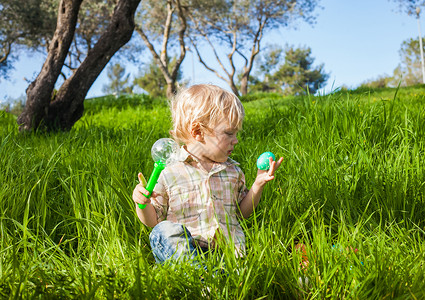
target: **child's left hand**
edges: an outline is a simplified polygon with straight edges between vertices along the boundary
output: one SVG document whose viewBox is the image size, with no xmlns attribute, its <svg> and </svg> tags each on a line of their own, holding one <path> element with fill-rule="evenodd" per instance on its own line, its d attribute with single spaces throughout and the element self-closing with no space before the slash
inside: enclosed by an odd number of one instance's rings
<svg viewBox="0 0 425 300">
<path fill-rule="evenodd" d="M 258 169 L 257 174 L 257 178 L 256 176 L 255 182 L 261 186 L 263 186 L 268 182 L 274 179 L 274 175 L 275 171 L 279 168 L 283 160 L 283 157 L 280 157 L 278 161 L 274 161 L 271 157 L 269 158 L 270 162 L 269 164 L 270 166 L 269 170 L 262 170 Z"/>
</svg>

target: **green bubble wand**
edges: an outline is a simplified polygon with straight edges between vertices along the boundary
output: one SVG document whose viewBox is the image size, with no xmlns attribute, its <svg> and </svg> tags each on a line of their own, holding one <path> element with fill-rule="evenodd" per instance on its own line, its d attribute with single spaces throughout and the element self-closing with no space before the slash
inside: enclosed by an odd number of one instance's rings
<svg viewBox="0 0 425 300">
<path fill-rule="evenodd" d="M 178 153 L 180 149 L 178 144 L 173 139 L 167 138 L 161 138 L 154 143 L 151 149 L 151 154 L 154 161 L 154 168 L 148 181 L 145 188 L 149 193 L 148 195 L 142 194 L 148 199 L 150 198 L 155 186 L 162 171 L 166 166 L 168 164 L 176 160 Z M 143 210 L 147 205 L 138 203 L 138 207 Z"/>
</svg>

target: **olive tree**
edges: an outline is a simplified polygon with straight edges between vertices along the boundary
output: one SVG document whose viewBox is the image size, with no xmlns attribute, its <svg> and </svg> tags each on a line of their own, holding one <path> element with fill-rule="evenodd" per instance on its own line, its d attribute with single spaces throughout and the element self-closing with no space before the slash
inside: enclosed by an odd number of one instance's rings
<svg viewBox="0 0 425 300">
<path fill-rule="evenodd" d="M 25 109 L 17 120 L 21 130 L 34 130 L 42 127 L 47 130 L 70 130 L 74 123 L 81 118 L 84 108 L 83 102 L 91 86 L 114 54 L 131 38 L 134 28 L 134 14 L 141 0 L 118 0 L 114 8 L 110 21 L 80 64 L 54 94 L 54 88 L 69 53 L 76 29 L 78 17 L 81 7 L 82 0 L 61 0 L 58 9 L 56 28 L 50 43 L 47 57 L 38 76 L 28 87 L 26 93 L 27 97 Z"/>
<path fill-rule="evenodd" d="M 0 77 L 7 78 L 7 71 L 13 68 L 14 61 L 18 59 L 20 51 L 28 49 L 34 51 L 41 49 L 46 49 L 54 32 L 56 23 L 57 1 L 53 0 L 29 0 L 24 2 L 17 0 L 2 0 L 0 4 Z"/>
<path fill-rule="evenodd" d="M 236 95 L 245 95 L 248 90 L 248 80 L 256 58 L 261 50 L 261 43 L 265 34 L 273 29 L 288 26 L 298 18 L 311 23 L 314 19 L 313 13 L 319 0 L 238 0 L 234 1 L 222 0 L 214 0 L 208 1 L 192 0 L 194 9 L 191 18 L 191 43 L 202 65 L 221 79 L 225 81 Z M 206 46 L 212 51 L 217 66 L 207 59 L 201 48 L 202 44 Z M 241 64 L 240 89 L 237 85 L 236 80 L 238 71 L 237 64 Z"/>
<path fill-rule="evenodd" d="M 189 12 L 188 7 L 180 0 L 172 0 L 154 1 L 153 0 L 143 2 L 137 15 L 136 24 L 136 31 L 140 36 L 151 53 L 154 60 L 167 84 L 167 89 L 166 94 L 170 98 L 176 91 L 180 67 L 186 55 L 186 41 L 187 17 Z M 170 51 L 174 50 L 175 55 L 175 59 L 171 59 Z M 173 64 L 169 63 L 173 60 Z"/>
<path fill-rule="evenodd" d="M 48 50 L 55 30 L 58 11 L 59 0 L 31 0 L 25 1 L 25 6 L 21 0 L 2 0 L 0 7 L 1 18 L 0 19 L 0 76 L 6 77 L 8 69 L 13 68 L 13 64 L 19 57 L 22 52 L 39 52 L 44 55 Z M 62 76 L 65 80 L 69 74 L 73 72 L 84 59 L 87 53 L 93 46 L 108 25 L 112 16 L 113 10 L 118 0 L 92 0 L 90 1 L 83 1 L 80 7 L 77 21 L 78 25 L 75 31 L 73 40 L 61 73 Z"/>
</svg>

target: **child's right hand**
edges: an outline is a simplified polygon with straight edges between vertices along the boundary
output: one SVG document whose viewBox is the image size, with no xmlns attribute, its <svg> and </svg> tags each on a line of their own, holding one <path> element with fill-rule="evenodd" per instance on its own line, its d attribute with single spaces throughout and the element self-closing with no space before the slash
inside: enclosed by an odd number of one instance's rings
<svg viewBox="0 0 425 300">
<path fill-rule="evenodd" d="M 144 186 L 146 185 L 146 181 L 144 180 L 142 172 L 138 174 L 139 184 L 137 184 L 133 192 L 133 196 L 132 197 L 134 202 L 137 204 L 137 203 L 142 204 L 148 204 L 152 201 L 143 195 L 149 195 L 149 191 L 146 190 Z M 152 196 L 155 197 L 156 195 L 155 191 L 154 193 L 153 191 Z"/>
</svg>

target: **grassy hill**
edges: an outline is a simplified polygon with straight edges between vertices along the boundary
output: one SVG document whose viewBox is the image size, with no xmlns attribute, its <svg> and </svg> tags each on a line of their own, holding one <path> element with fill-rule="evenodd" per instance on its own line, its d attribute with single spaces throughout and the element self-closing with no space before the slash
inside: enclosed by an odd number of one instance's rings
<svg viewBox="0 0 425 300">
<path fill-rule="evenodd" d="M 154 166 L 149 152 L 152 145 L 158 138 L 167 136 L 171 125 L 166 100 L 141 96 L 106 97 L 86 100 L 85 114 L 70 132 L 53 134 L 18 134 L 15 116 L 0 111 L 0 236 L 0 298 L 140 298 L 144 299 L 193 298 L 229 299 L 278 298 L 341 299 L 424 298 L 425 274 L 423 267 L 425 260 L 424 226 L 425 214 L 425 170 L 424 165 L 425 137 L 425 91 L 423 85 L 411 88 L 344 91 L 316 97 L 284 97 L 274 94 L 250 95 L 242 99 L 246 110 L 246 119 L 232 158 L 240 162 L 249 186 L 255 178 L 257 157 L 267 150 L 285 158 L 275 180 L 267 186 L 255 214 L 243 223 L 248 245 L 246 257 L 238 260 L 227 247 L 208 258 L 206 263 L 210 271 L 193 269 L 189 264 L 156 266 L 147 240 L 150 229 L 141 224 L 135 213 L 131 193 L 137 182 L 137 172 L 142 171 L 147 177 Z M 293 250 L 296 243 L 304 243 L 310 264 L 307 268 L 302 267 L 303 254 Z M 213 271 L 214 266 L 225 270 L 225 276 Z"/>
</svg>

